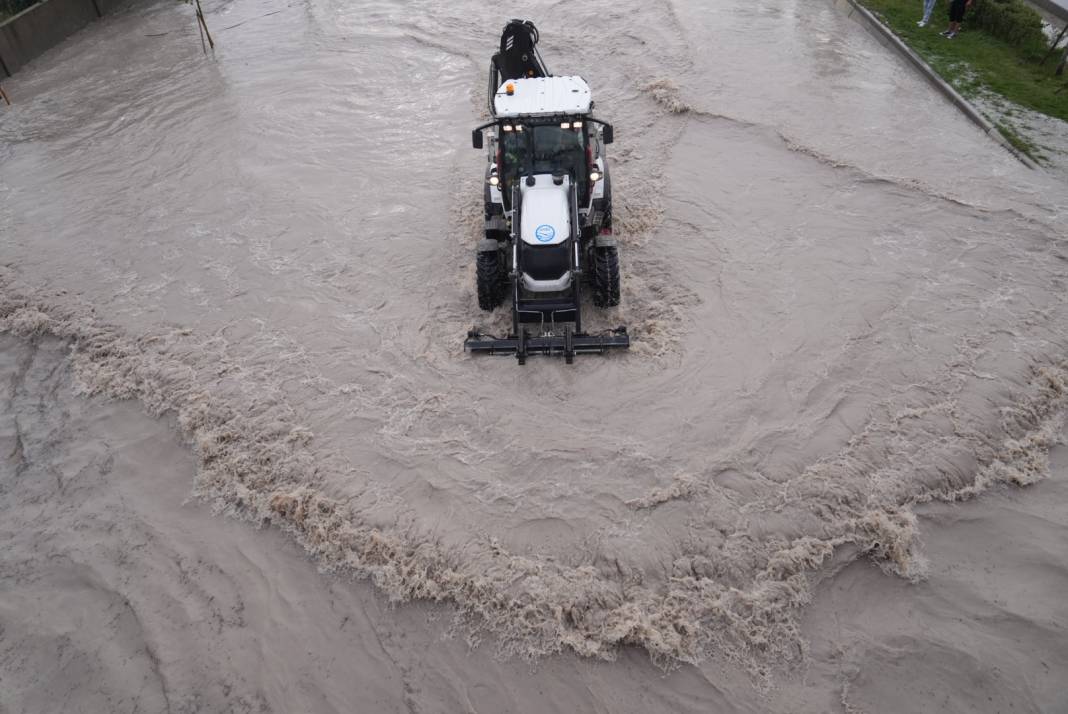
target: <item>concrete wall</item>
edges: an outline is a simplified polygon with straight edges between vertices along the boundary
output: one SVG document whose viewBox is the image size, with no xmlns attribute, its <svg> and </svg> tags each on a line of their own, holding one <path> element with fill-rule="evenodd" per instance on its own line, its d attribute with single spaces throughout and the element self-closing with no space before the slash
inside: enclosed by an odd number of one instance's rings
<svg viewBox="0 0 1068 714">
<path fill-rule="evenodd" d="M 0 25 L 0 77 L 9 76 L 31 60 L 40 55 L 118 4 L 117 0 L 46 0 L 40 4 L 30 8 Z"/>
</svg>

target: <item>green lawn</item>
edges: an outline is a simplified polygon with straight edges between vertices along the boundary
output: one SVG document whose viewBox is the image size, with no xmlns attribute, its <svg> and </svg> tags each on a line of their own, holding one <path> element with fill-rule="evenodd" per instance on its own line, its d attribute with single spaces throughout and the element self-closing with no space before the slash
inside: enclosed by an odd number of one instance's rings
<svg viewBox="0 0 1068 714">
<path fill-rule="evenodd" d="M 947 3 L 943 0 L 937 4 L 930 26 L 920 29 L 916 24 L 922 15 L 922 0 L 859 0 L 878 15 L 940 74 L 966 96 L 973 95 L 983 86 L 1011 101 L 1039 112 L 1068 121 L 1068 73 L 1061 77 L 1054 76 L 1053 71 L 1059 57 L 1051 57 L 1041 68 L 1033 57 L 1005 42 L 969 25 L 966 16 L 961 34 L 950 41 L 938 35 L 948 24 Z"/>
</svg>

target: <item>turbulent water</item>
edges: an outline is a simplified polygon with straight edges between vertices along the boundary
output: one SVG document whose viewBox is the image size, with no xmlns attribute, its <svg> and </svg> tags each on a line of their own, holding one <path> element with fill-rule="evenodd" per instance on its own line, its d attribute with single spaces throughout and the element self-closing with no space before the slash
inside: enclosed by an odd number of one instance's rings
<svg viewBox="0 0 1068 714">
<path fill-rule="evenodd" d="M 461 348 L 468 327 L 506 319 L 477 314 L 471 253 L 481 227 L 480 154 L 468 148 L 469 130 L 484 116 L 484 72 L 506 16 L 497 3 L 234 1 L 208 5 L 217 51 L 205 59 L 187 5 L 144 2 L 95 25 L 4 84 L 15 104 L 0 114 L 0 328 L 29 340 L 48 334 L 66 340 L 79 393 L 139 400 L 152 414 L 172 414 L 198 460 L 195 492 L 230 512 L 283 526 L 326 566 L 369 576 L 390 599 L 448 601 L 469 638 L 486 631 L 501 651 L 534 657 L 562 650 L 609 659 L 624 645 L 639 645 L 661 664 L 731 659 L 765 678 L 769 666 L 802 660 L 807 645 L 797 626 L 817 570 L 835 557 L 870 557 L 904 579 L 924 577 L 913 506 L 967 498 L 999 482 L 1031 484 L 1044 476 L 1068 398 L 1067 199 L 1062 185 L 1015 162 L 831 2 L 531 2 L 521 12 L 538 23 L 550 70 L 581 73 L 593 86 L 598 114 L 617 127 L 611 158 L 624 287 L 623 305 L 592 318 L 600 326 L 628 324 L 635 344 L 630 353 L 576 363 L 471 358 Z"/>
</svg>

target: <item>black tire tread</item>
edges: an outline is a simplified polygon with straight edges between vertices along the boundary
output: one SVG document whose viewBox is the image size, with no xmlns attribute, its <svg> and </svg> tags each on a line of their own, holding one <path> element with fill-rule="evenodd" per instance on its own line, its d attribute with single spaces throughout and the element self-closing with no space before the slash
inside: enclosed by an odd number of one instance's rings
<svg viewBox="0 0 1068 714">
<path fill-rule="evenodd" d="M 476 266 L 476 278 L 479 307 L 485 311 L 492 311 L 499 306 L 504 295 L 505 284 L 503 266 L 500 256 L 500 251 L 481 251 L 477 253 Z"/>
<path fill-rule="evenodd" d="M 599 307 L 611 307 L 619 305 L 621 298 L 618 251 L 615 246 L 595 247 L 593 264 L 594 270 L 594 304 Z"/>
</svg>

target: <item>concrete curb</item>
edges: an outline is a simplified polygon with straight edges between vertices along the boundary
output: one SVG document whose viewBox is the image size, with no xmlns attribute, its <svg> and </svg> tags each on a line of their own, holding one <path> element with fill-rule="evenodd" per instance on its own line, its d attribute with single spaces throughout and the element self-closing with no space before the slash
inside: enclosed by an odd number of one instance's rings
<svg viewBox="0 0 1068 714">
<path fill-rule="evenodd" d="M 866 8 L 860 5 L 857 0 L 834 0 L 837 6 L 845 5 L 849 6 L 849 17 L 859 16 L 876 36 L 901 54 L 939 91 L 956 106 L 994 141 L 1003 147 L 1028 168 L 1036 170 L 1041 169 L 1036 163 L 1009 143 L 995 126 L 988 121 L 977 109 L 944 80 L 914 51 L 907 45 L 888 27 Z"/>
<path fill-rule="evenodd" d="M 1049 14 L 1059 18 L 1064 21 L 1068 21 L 1068 8 L 1064 7 L 1057 3 L 1050 0 L 1029 0 L 1032 4 L 1037 6 Z"/>
</svg>

